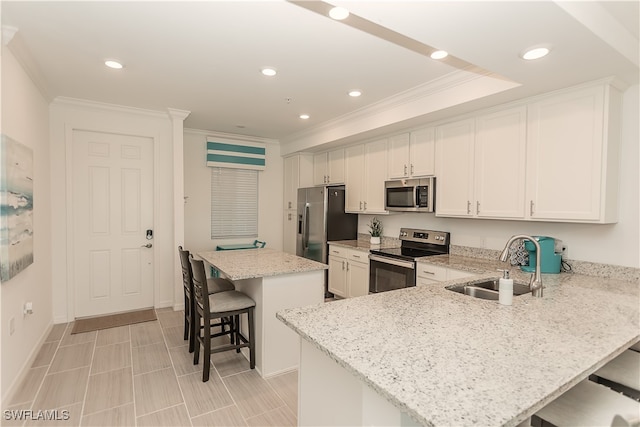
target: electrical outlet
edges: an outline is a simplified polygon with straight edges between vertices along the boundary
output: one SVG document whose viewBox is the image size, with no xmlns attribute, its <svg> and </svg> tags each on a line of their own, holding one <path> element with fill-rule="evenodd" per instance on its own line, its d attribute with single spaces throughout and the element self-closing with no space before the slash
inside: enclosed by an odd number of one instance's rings
<svg viewBox="0 0 640 427">
<path fill-rule="evenodd" d="M 15 330 L 15 318 L 13 317 L 9 319 L 9 334 L 12 335 L 14 334 Z"/>
</svg>

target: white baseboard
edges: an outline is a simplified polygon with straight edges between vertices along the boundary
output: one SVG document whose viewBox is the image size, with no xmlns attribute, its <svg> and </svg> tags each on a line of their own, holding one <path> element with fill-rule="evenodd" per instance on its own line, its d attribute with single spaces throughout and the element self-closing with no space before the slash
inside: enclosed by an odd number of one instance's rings
<svg viewBox="0 0 640 427">
<path fill-rule="evenodd" d="M 7 389 L 6 393 L 2 397 L 2 402 L 3 410 L 10 406 L 9 402 L 12 400 L 26 376 L 46 339 L 53 328 L 54 322 L 51 322 L 45 330 L 30 353 L 22 367 L 20 369 L 19 373 L 11 384 Z M 55 322 L 56 323 L 66 323 L 66 320 L 61 322 Z"/>
</svg>

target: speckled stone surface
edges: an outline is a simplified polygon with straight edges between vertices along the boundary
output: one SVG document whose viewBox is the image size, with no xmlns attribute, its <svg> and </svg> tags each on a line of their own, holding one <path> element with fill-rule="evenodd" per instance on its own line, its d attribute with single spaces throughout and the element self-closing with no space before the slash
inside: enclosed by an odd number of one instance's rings
<svg viewBox="0 0 640 427">
<path fill-rule="evenodd" d="M 327 269 L 327 265 L 311 260 L 268 248 L 262 249 L 254 249 L 223 251 L 213 251 L 199 252 L 197 255 L 218 270 L 225 276 L 231 280 L 237 280 L 280 275 Z"/>
<path fill-rule="evenodd" d="M 395 248 L 401 246 L 401 242 L 399 239 L 389 238 L 383 236 L 380 244 L 371 244 L 370 242 L 369 235 L 359 234 L 357 240 L 332 241 L 327 243 L 330 245 L 340 246 L 352 249 L 360 250 L 364 252 L 368 252 L 373 249 Z"/>
<path fill-rule="evenodd" d="M 640 269 L 631 267 L 613 265 L 574 260 L 566 260 L 566 262 L 571 268 L 571 273 L 583 274 L 593 276 L 636 282 L 640 281 Z M 498 259 L 501 251 L 495 250 L 460 246 L 450 245 L 450 251 L 451 255 L 456 255 L 467 258 L 478 258 L 492 261 Z"/>
<path fill-rule="evenodd" d="M 277 317 L 331 358 L 419 423 L 432 426 L 513 426 L 532 414 L 640 339 L 640 291 L 638 283 L 573 274 L 543 275 L 544 298 L 535 298 L 528 294 L 514 297 L 512 306 L 501 305 L 496 301 L 483 300 L 446 290 L 445 286 L 469 281 L 469 278 L 376 294 L 279 312 Z M 486 260 L 473 264 L 467 257 L 464 264 L 469 272 L 485 272 L 473 278 L 498 277 L 497 273 L 487 272 Z M 463 269 L 458 263 L 465 258 L 454 256 L 428 257 L 449 267 Z M 515 272 L 515 280 L 528 280 L 529 274 Z"/>
</svg>

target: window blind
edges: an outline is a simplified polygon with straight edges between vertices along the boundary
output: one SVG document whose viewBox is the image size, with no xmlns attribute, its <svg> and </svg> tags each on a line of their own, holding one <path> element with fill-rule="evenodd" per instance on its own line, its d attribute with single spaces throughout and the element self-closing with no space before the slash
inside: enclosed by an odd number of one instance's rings
<svg viewBox="0 0 640 427">
<path fill-rule="evenodd" d="M 258 170 L 265 170 L 265 165 L 266 149 L 264 143 L 243 141 L 244 142 L 220 142 L 208 137 L 206 142 L 207 146 L 206 155 L 207 166 L 213 167 L 236 168 Z"/>
<path fill-rule="evenodd" d="M 211 172 L 211 238 L 258 237 L 258 170 L 253 170 L 212 167 Z"/>
</svg>

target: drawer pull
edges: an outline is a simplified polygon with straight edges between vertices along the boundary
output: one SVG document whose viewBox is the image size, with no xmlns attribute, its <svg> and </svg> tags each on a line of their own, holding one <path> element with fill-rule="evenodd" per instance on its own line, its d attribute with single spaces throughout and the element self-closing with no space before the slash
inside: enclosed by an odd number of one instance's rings
<svg viewBox="0 0 640 427">
<path fill-rule="evenodd" d="M 437 273 L 433 272 L 424 270 L 423 273 L 430 274 L 430 275 L 434 275 Z"/>
</svg>

